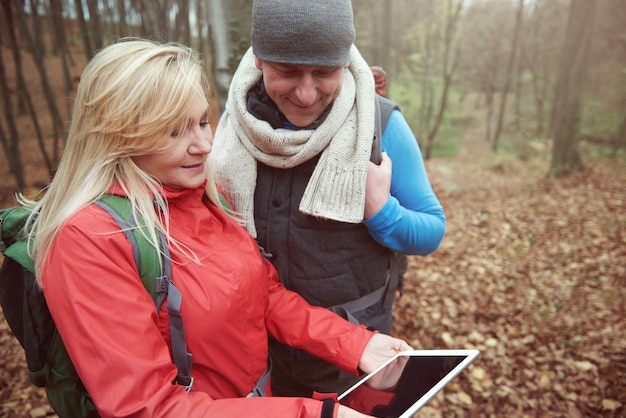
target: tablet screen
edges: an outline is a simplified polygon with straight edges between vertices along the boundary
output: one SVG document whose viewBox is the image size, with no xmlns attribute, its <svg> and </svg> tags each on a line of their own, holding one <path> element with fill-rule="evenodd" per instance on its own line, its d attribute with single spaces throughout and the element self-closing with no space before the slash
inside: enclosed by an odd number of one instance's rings
<svg viewBox="0 0 626 418">
<path fill-rule="evenodd" d="M 359 411 L 376 417 L 395 418 L 409 417 L 428 402 L 433 397 L 453 378 L 471 363 L 478 354 L 478 350 L 417 350 L 400 353 L 386 365 L 366 376 L 362 380 L 338 397 L 341 403 Z M 375 389 L 363 383 L 367 382 L 381 388 Z"/>
</svg>

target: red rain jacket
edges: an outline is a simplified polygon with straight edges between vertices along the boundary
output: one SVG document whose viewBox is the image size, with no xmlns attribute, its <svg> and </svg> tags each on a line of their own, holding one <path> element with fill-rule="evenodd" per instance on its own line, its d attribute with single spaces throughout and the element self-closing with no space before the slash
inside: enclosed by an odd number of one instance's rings
<svg viewBox="0 0 626 418">
<path fill-rule="evenodd" d="M 103 418 L 120 417 L 320 417 L 322 403 L 316 400 L 297 398 L 245 398 L 265 370 L 268 354 L 267 340 L 268 334 L 287 344 L 307 350 L 355 374 L 360 357 L 372 334 L 362 326 L 354 326 L 325 309 L 308 305 L 300 296 L 283 288 L 272 265 L 262 258 L 255 242 L 234 220 L 203 198 L 203 188 L 189 190 L 164 190 L 169 202 L 171 236 L 200 258 L 200 263 L 194 263 L 175 245 L 170 246 L 172 258 L 172 278 L 182 295 L 181 310 L 189 352 L 193 354 L 192 376 L 196 379 L 191 393 L 172 383 L 177 372 L 170 355 L 169 321 L 165 302 L 158 315 L 153 301 L 140 280 L 129 243 L 113 219 L 101 208 L 91 204 L 69 218 L 57 235 L 42 274 L 45 296 L 58 329 L 81 378 Z"/>
</svg>

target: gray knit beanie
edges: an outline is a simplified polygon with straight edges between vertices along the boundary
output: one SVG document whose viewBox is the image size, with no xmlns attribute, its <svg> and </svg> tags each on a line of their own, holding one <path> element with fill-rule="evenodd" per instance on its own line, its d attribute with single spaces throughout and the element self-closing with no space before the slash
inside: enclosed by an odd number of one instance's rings
<svg viewBox="0 0 626 418">
<path fill-rule="evenodd" d="M 255 56 L 265 61 L 290 64 L 310 65 L 338 67 L 349 63 L 350 50 L 355 38 L 355 33 L 351 0 L 254 0 L 252 15 L 252 45 Z"/>
</svg>

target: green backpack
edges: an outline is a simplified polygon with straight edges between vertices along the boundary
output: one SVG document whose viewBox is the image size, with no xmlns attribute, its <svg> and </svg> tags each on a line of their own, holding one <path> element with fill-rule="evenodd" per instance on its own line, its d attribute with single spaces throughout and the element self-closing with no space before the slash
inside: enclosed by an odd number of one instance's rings
<svg viewBox="0 0 626 418">
<path fill-rule="evenodd" d="M 61 418 L 99 417 L 91 397 L 83 385 L 73 365 L 58 333 L 34 274 L 34 264 L 27 251 L 27 245 L 22 232 L 23 225 L 32 211 L 30 207 L 19 206 L 0 210 L 0 246 L 4 259 L 0 272 L 0 304 L 8 324 L 25 351 L 28 368 L 29 379 L 34 385 L 45 388 L 48 399 L 56 414 Z M 140 231 L 132 217 L 130 202 L 125 197 L 106 195 L 95 203 L 108 212 L 117 222 L 132 245 L 135 262 L 145 288 L 152 297 L 158 310 L 168 294 L 168 309 L 172 342 L 173 361 L 179 370 L 176 382 L 190 391 L 194 379 L 190 376 L 191 356 L 187 351 L 180 309 L 181 299 L 180 294 L 170 279 L 171 267 L 168 248 L 161 234 L 161 254 L 151 245 Z"/>
</svg>

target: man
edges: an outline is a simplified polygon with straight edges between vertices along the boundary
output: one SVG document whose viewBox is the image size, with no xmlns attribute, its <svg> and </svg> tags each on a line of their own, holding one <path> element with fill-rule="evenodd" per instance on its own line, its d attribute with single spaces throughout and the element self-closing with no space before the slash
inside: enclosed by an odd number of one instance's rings
<svg viewBox="0 0 626 418">
<path fill-rule="evenodd" d="M 406 254 L 425 255 L 437 249 L 445 232 L 445 214 L 430 185 L 416 140 L 400 111 L 392 111 L 382 137 L 383 157 L 380 165 L 369 162 L 375 128 L 375 90 L 371 70 L 354 45 L 355 34 L 351 0 L 257 0 L 253 3 L 252 46 L 242 59 L 232 81 L 225 111 L 218 125 L 209 161 L 218 182 L 225 190 L 244 225 L 258 242 L 277 269 L 282 282 L 286 287 L 299 293 L 310 303 L 328 308 L 382 332 L 390 332 L 392 323 L 391 307 L 397 284 L 394 251 Z M 313 392 L 342 392 L 354 382 L 355 378 L 303 352 L 269 341 L 273 363 L 272 392 L 280 396 L 310 396 Z"/>
</svg>

